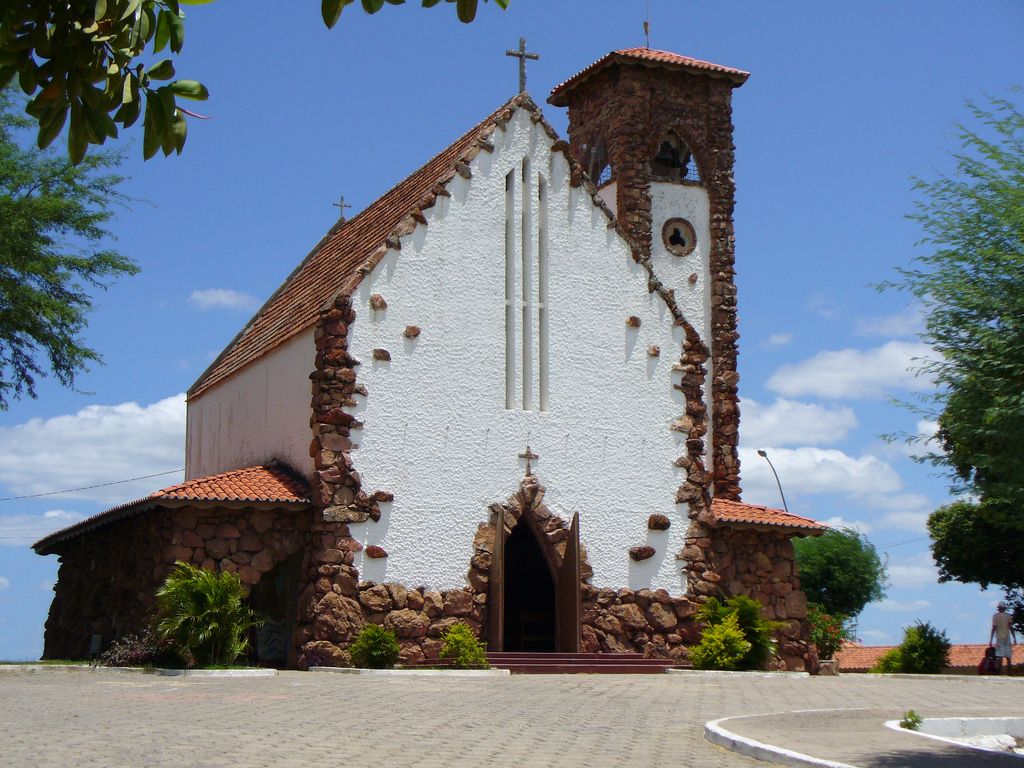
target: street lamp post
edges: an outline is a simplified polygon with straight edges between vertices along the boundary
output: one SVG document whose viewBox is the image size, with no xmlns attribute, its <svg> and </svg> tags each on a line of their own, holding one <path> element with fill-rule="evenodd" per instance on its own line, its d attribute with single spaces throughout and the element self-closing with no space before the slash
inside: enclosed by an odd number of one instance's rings
<svg viewBox="0 0 1024 768">
<path fill-rule="evenodd" d="M 759 449 L 757 453 L 760 457 L 764 458 L 768 463 L 775 477 L 785 511 L 788 513 L 788 508 L 779 477 L 765 450 Z"/>
</svg>

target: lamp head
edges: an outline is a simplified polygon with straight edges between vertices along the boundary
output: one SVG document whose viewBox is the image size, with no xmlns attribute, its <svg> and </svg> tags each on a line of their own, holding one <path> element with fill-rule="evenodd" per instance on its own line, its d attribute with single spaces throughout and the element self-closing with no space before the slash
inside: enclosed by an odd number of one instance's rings
<svg viewBox="0 0 1024 768">
<path fill-rule="evenodd" d="M 765 450 L 761 449 L 759 449 L 756 451 L 759 456 L 763 458 L 767 458 L 767 454 Z"/>
</svg>

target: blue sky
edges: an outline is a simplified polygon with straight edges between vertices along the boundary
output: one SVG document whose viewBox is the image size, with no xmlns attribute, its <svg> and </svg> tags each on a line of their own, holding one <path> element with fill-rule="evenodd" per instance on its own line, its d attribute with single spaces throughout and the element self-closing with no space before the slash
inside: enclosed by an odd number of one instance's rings
<svg viewBox="0 0 1024 768">
<path fill-rule="evenodd" d="M 859 634 L 868 643 L 898 642 L 903 625 L 927 618 L 959 642 L 984 642 L 997 592 L 937 582 L 923 523 L 929 511 L 948 499 L 945 481 L 911 460 L 904 446 L 883 443 L 881 433 L 917 430 L 919 418 L 891 402 L 928 384 L 905 373 L 910 359 L 928 354 L 915 337 L 921 319 L 905 297 L 871 288 L 914 256 L 920 232 L 904 215 L 914 208 L 910 176 L 930 177 L 950 168 L 956 121 L 968 119 L 964 100 L 1004 94 L 1022 81 L 1020 41 L 1024 33 L 1024 2 L 774 3 L 649 0 L 653 46 L 752 71 L 749 82 L 734 93 L 743 470 L 744 500 L 779 505 L 773 477 L 755 449 L 767 449 L 782 479 L 791 511 L 860 526 L 889 560 L 889 597 L 862 614 Z M 357 212 L 516 92 L 516 62 L 503 55 L 523 35 L 542 58 L 529 66 L 528 89 L 540 104 L 552 87 L 612 49 L 642 45 L 646 0 L 513 0 L 507 12 L 486 4 L 473 25 L 458 25 L 452 8 L 388 7 L 372 18 L 350 8 L 333 31 L 323 29 L 317 2 L 221 2 L 189 8 L 188 37 L 177 74 L 206 82 L 212 98 L 197 108 L 214 119 L 192 122 L 184 156 L 142 163 L 139 132 L 124 164 L 134 202 L 117 215 L 118 249 L 137 260 L 143 272 L 98 295 L 87 337 L 107 362 L 81 377 L 77 393 L 45 380 L 36 401 L 16 401 L 0 417 L 0 497 L 24 496 L 175 470 L 183 466 L 183 392 L 333 223 L 341 193 Z M 36 557 L 27 545 L 50 530 L 177 481 L 179 473 L 62 495 L 0 501 L 0 659 L 36 658 L 57 569 L 56 557 Z M 565 112 L 547 106 L 548 118 L 564 136 Z"/>
</svg>

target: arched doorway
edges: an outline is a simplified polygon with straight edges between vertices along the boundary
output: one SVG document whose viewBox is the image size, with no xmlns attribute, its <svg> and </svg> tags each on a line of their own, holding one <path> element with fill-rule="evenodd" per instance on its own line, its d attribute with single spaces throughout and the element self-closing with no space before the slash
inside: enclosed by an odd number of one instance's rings
<svg viewBox="0 0 1024 768">
<path fill-rule="evenodd" d="M 505 588 L 504 602 L 503 647 L 505 651 L 552 652 L 556 650 L 556 601 L 555 582 L 548 564 L 533 532 L 525 522 L 520 522 L 504 542 L 503 573 Z"/>
<path fill-rule="evenodd" d="M 564 533 L 563 542 L 556 546 L 544 532 L 553 515 L 540 503 L 544 490 L 529 474 L 518 492 L 507 505 L 491 505 L 494 520 L 487 592 L 486 637 L 489 651 L 578 652 L 581 644 L 581 621 L 579 516 L 575 514 Z"/>
</svg>

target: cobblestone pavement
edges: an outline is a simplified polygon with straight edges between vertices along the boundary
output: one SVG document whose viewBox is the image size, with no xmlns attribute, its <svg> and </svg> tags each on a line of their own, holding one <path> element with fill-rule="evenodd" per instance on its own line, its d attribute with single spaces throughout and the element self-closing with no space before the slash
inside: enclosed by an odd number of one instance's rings
<svg viewBox="0 0 1024 768">
<path fill-rule="evenodd" d="M 868 709 L 883 719 L 899 718 L 910 707 L 926 716 L 953 715 L 965 710 L 1006 714 L 1024 713 L 1024 681 L 977 678 L 913 680 L 850 675 L 836 677 L 680 674 L 620 676 L 590 675 L 465 678 L 412 677 L 392 678 L 286 672 L 272 678 L 163 678 L 150 675 L 84 671 L 0 671 L 0 764 L 7 766 L 399 766 L 558 766 L 750 766 L 765 765 L 705 742 L 703 723 L 720 717 L 813 709 Z M 857 729 L 845 736 L 841 712 L 827 724 L 839 746 L 861 740 Z M 894 766 L 891 755 L 873 763 L 869 754 L 858 765 Z"/>
</svg>

